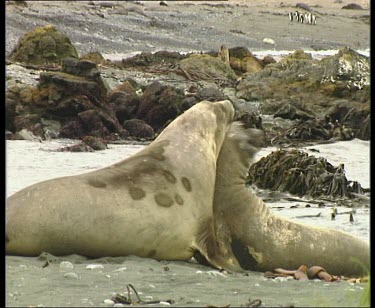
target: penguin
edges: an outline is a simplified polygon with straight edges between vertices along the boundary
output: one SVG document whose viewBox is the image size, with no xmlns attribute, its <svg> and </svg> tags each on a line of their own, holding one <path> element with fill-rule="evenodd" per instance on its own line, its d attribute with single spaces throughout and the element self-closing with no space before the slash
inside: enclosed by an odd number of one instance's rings
<svg viewBox="0 0 375 308">
<path fill-rule="evenodd" d="M 308 14 L 306 14 L 306 19 L 309 24 L 312 24 L 312 14 L 310 13 Z"/>
<path fill-rule="evenodd" d="M 311 24 L 316 25 L 317 24 L 316 20 L 316 16 L 313 14 L 312 13 L 311 20 Z"/>
<path fill-rule="evenodd" d="M 294 17 L 297 22 L 299 21 L 299 15 L 300 15 L 298 11 L 295 11 L 294 13 Z"/>
<path fill-rule="evenodd" d="M 292 21 L 293 21 L 293 13 L 291 12 L 287 15 L 289 15 L 289 20 Z"/>
<path fill-rule="evenodd" d="M 301 13 L 299 16 L 299 20 L 303 25 L 304 21 L 304 15 Z"/>
</svg>

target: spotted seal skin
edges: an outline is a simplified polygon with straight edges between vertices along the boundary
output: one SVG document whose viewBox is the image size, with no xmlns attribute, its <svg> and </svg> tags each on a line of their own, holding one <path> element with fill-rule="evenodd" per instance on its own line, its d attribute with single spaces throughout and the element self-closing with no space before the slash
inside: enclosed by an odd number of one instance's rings
<svg viewBox="0 0 375 308">
<path fill-rule="evenodd" d="M 229 128 L 234 116 L 234 109 L 230 101 L 212 102 L 203 101 L 197 104 L 178 117 L 148 146 L 129 158 L 102 169 L 84 174 L 53 179 L 30 186 L 9 197 L 6 206 L 6 254 L 35 256 L 44 251 L 57 255 L 78 254 L 93 257 L 134 255 L 156 259 L 179 260 L 189 260 L 196 250 L 202 250 L 197 239 L 204 228 L 206 223 L 213 215 L 212 203 L 216 176 L 216 163 L 225 135 Z"/>
<path fill-rule="evenodd" d="M 337 230 L 306 225 L 293 222 L 273 213 L 265 204 L 245 183 L 250 164 L 262 140 L 262 132 L 254 129 L 244 129 L 240 123 L 234 122 L 223 143 L 217 163 L 216 183 L 214 197 L 214 218 L 212 225 L 211 234 L 206 234 L 201 240 L 215 238 L 214 244 L 207 242 L 201 246 L 206 248 L 207 261 L 214 267 L 238 271 L 245 270 L 266 271 L 278 268 L 295 269 L 303 264 L 309 267 L 316 265 L 322 266 L 330 273 L 337 275 L 364 275 L 370 266 L 369 244 L 347 233 Z"/>
</svg>

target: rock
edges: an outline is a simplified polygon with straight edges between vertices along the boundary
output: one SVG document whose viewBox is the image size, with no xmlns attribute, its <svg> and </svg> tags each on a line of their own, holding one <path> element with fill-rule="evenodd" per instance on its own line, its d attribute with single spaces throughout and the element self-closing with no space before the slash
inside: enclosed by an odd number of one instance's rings
<svg viewBox="0 0 375 308">
<path fill-rule="evenodd" d="M 115 92 L 119 91 L 124 92 L 131 95 L 136 94 L 136 87 L 137 87 L 136 82 L 134 87 L 134 83 L 135 81 L 132 82 L 131 80 L 126 80 L 120 84 L 113 89 L 109 94 L 109 95 L 113 93 L 111 92 Z"/>
<path fill-rule="evenodd" d="M 331 107 L 327 110 L 324 116 L 331 118 L 333 122 L 337 121 L 339 123 L 353 129 L 353 133 L 355 137 L 366 140 L 370 139 L 365 137 L 370 135 L 370 128 L 369 124 L 370 118 L 370 105 L 356 102 L 351 102 L 347 100 L 338 100 L 333 102 Z"/>
<path fill-rule="evenodd" d="M 59 64 L 64 58 L 69 57 L 78 58 L 78 54 L 76 49 L 68 37 L 56 30 L 56 28 L 52 25 L 47 25 L 45 26 L 36 28 L 22 36 L 15 47 L 9 55 L 9 60 L 29 64 L 39 65 L 52 64 Z"/>
<path fill-rule="evenodd" d="M 42 138 L 38 136 L 36 136 L 32 131 L 25 129 L 23 129 L 17 132 L 16 133 L 13 140 L 23 140 L 36 141 L 41 142 L 42 140 Z"/>
<path fill-rule="evenodd" d="M 224 82 L 229 82 L 237 80 L 238 77 L 236 76 L 235 72 L 222 61 L 216 57 L 214 57 L 204 54 L 191 54 L 188 58 L 181 60 L 179 65 L 180 69 L 178 73 L 190 80 L 212 80 L 210 81 L 220 80 Z"/>
<path fill-rule="evenodd" d="M 221 92 L 219 88 L 211 86 L 212 87 L 205 87 L 198 91 L 195 97 L 198 103 L 199 102 L 205 100 L 213 102 L 218 101 L 224 100 L 225 98 L 224 94 Z"/>
<path fill-rule="evenodd" d="M 91 269 L 89 270 L 98 269 L 104 269 L 104 266 L 101 264 L 90 264 L 86 266 L 86 269 Z"/>
<path fill-rule="evenodd" d="M 180 112 L 181 103 L 184 97 L 182 91 L 169 86 L 162 85 L 161 83 L 156 81 L 147 86 L 144 93 L 140 99 L 139 106 L 136 116 L 136 118 L 144 121 L 151 126 L 154 130 L 156 132 L 164 126 L 167 121 L 175 119 Z M 221 60 L 215 59 L 219 62 Z"/>
<path fill-rule="evenodd" d="M 98 65 L 104 65 L 106 64 L 106 60 L 105 59 L 100 52 L 90 52 L 88 53 L 83 55 L 78 59 L 83 60 L 87 60 L 93 62 Z"/>
<path fill-rule="evenodd" d="M 267 64 L 261 71 L 248 75 L 243 75 L 236 87 L 236 97 L 248 101 L 260 101 L 262 113 L 267 115 L 277 113 L 276 116 L 291 118 L 297 117 L 290 109 L 288 114 L 288 110 L 278 110 L 281 106 L 290 104 L 308 114 L 302 116 L 308 118 L 320 114 L 324 114 L 337 98 L 344 98 L 353 103 L 353 107 L 358 111 L 351 113 L 351 117 L 365 119 L 367 115 L 364 111 L 370 106 L 369 59 L 348 48 L 341 48 L 336 55 L 325 57 L 321 60 L 312 59 L 311 54 L 298 50 L 276 63 Z M 345 126 L 352 129 L 355 135 L 358 128 L 353 121 L 346 121 Z"/>
<path fill-rule="evenodd" d="M 119 123 L 112 105 L 108 101 L 107 93 L 108 89 L 106 84 L 102 79 L 95 63 L 90 61 L 71 58 L 65 58 L 60 71 L 41 72 L 39 82 L 36 87 L 26 86 L 11 86 L 8 90 L 9 103 L 6 104 L 7 111 L 7 128 L 12 131 L 16 131 L 26 128 L 45 139 L 58 137 L 67 138 L 79 138 L 86 135 L 100 137 L 117 136 L 125 136 L 126 132 Z M 55 122 L 53 129 L 49 128 L 49 124 L 41 123 L 41 119 L 47 119 Z"/>
<path fill-rule="evenodd" d="M 271 45 L 275 45 L 275 41 L 273 39 L 269 38 L 264 38 L 262 41 L 263 43 Z"/>
<path fill-rule="evenodd" d="M 143 121 L 138 119 L 130 119 L 132 120 L 128 120 L 123 123 L 123 127 L 129 132 L 130 136 L 138 138 L 143 138 L 152 139 L 155 137 L 155 133 L 152 127 Z"/>
<path fill-rule="evenodd" d="M 315 118 L 313 114 L 312 114 L 307 111 L 303 111 L 300 109 L 290 104 L 285 104 L 287 105 L 282 105 L 278 111 L 277 110 L 273 117 L 280 117 L 286 119 L 294 120 L 298 119 L 307 120 Z"/>
<path fill-rule="evenodd" d="M 303 9 L 310 12 L 312 11 L 309 5 L 308 5 L 304 3 L 297 3 L 296 5 L 296 9 L 297 8 Z"/>
<path fill-rule="evenodd" d="M 350 3 L 350 4 L 343 6 L 342 9 L 355 10 L 363 10 L 363 8 L 359 5 L 355 3 Z"/>
<path fill-rule="evenodd" d="M 180 60 L 185 59 L 188 55 L 184 55 L 177 52 L 162 51 L 158 51 L 154 53 L 148 52 L 143 52 L 130 58 L 122 59 L 121 65 L 123 68 L 138 67 L 146 67 L 155 65 L 166 64 L 174 64 L 172 65 L 178 64 Z"/>
<path fill-rule="evenodd" d="M 82 138 L 82 142 L 90 147 L 94 150 L 96 151 L 99 150 L 104 150 L 108 148 L 107 143 L 101 138 L 99 138 L 91 136 L 86 136 Z"/>
<path fill-rule="evenodd" d="M 262 60 L 259 60 L 262 66 L 264 67 L 269 64 L 274 63 L 276 63 L 276 61 L 273 57 L 269 56 L 265 56 Z"/>
<path fill-rule="evenodd" d="M 122 91 L 112 91 L 108 96 L 108 100 L 114 111 L 119 122 L 122 123 L 126 120 L 131 119 L 135 117 L 139 106 L 140 100 L 139 96 L 135 92 L 132 94 Z"/>
<path fill-rule="evenodd" d="M 67 261 L 62 261 L 59 266 L 61 268 L 59 269 L 65 270 L 69 270 L 74 268 L 73 264 L 71 262 Z"/>
<path fill-rule="evenodd" d="M 243 110 L 238 110 L 236 114 L 235 120 L 237 121 L 241 121 L 244 125 L 245 128 L 252 128 L 263 129 L 262 123 L 262 119 L 259 114 L 255 112 L 251 112 Z"/>
<path fill-rule="evenodd" d="M 167 2 L 165 1 L 160 1 L 159 4 L 161 6 L 168 6 Z"/>
<path fill-rule="evenodd" d="M 64 274 L 64 278 L 71 279 L 78 279 L 78 275 L 76 273 L 72 272 L 69 272 Z"/>
</svg>

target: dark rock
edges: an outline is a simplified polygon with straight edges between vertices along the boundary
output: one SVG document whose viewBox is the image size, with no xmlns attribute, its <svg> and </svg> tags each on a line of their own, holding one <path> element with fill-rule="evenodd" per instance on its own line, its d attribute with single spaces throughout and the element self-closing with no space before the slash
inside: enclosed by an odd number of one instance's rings
<svg viewBox="0 0 375 308">
<path fill-rule="evenodd" d="M 40 122 L 41 119 L 39 115 L 35 114 L 24 114 L 26 115 L 15 116 L 14 119 L 14 129 L 15 131 L 19 131 L 25 128 L 29 130 L 36 124 Z"/>
<path fill-rule="evenodd" d="M 67 123 L 63 125 L 60 131 L 60 137 L 63 138 L 78 139 L 82 136 L 85 135 L 85 129 L 83 128 L 83 124 L 80 122 L 78 118 L 77 118 L 67 122 Z"/>
<path fill-rule="evenodd" d="M 177 52 L 162 51 L 158 51 L 154 53 L 148 52 L 143 52 L 130 58 L 122 59 L 122 67 L 126 68 L 135 67 L 146 67 L 155 65 L 166 64 L 177 64 L 180 60 L 185 59 L 188 55 L 184 55 Z"/>
<path fill-rule="evenodd" d="M 101 138 L 90 136 L 84 136 L 82 139 L 82 143 L 86 144 L 94 150 L 104 150 L 108 148 L 107 143 Z"/>
<path fill-rule="evenodd" d="M 5 107 L 9 110 L 7 118 L 7 129 L 16 131 L 26 128 L 38 135 L 47 138 L 52 138 L 60 135 L 64 138 L 79 138 L 85 135 L 116 138 L 114 134 L 125 137 L 126 133 L 120 124 L 112 105 L 108 102 L 107 89 L 94 62 L 83 60 L 82 61 L 72 58 L 65 58 L 60 72 L 41 72 L 38 87 L 24 86 L 15 86 L 8 89 L 7 96 L 9 100 Z M 41 118 L 57 121 L 59 125 L 52 129 L 47 124 L 37 123 Z M 34 115 L 33 122 L 30 122 L 30 114 Z"/>
<path fill-rule="evenodd" d="M 122 123 L 126 120 L 130 119 L 135 117 L 139 106 L 140 98 L 135 94 L 130 94 L 125 92 L 119 91 L 114 91 L 109 94 L 108 100 L 114 111 L 119 122 Z"/>
<path fill-rule="evenodd" d="M 238 110 L 236 113 L 235 121 L 240 121 L 243 123 L 245 128 L 252 128 L 263 129 L 262 120 L 262 119 L 258 113 L 254 112 L 250 112 L 243 110 Z"/>
<path fill-rule="evenodd" d="M 213 102 L 218 101 L 224 100 L 225 98 L 224 94 L 220 91 L 220 89 L 213 87 L 203 87 L 195 96 L 195 97 L 198 102 L 201 101 L 205 100 Z"/>
<path fill-rule="evenodd" d="M 363 8 L 359 5 L 355 3 L 350 3 L 350 4 L 343 6 L 342 9 L 357 10 L 363 10 Z"/>
<path fill-rule="evenodd" d="M 98 65 L 102 65 L 106 64 L 106 60 L 105 59 L 100 52 L 90 52 L 88 53 L 83 55 L 78 59 L 83 60 L 87 60 L 93 62 Z"/>
<path fill-rule="evenodd" d="M 299 119 L 306 120 L 315 118 L 314 117 L 314 115 L 309 113 L 305 111 L 303 111 L 296 107 L 291 104 L 285 104 L 287 105 L 282 105 L 278 111 L 277 110 L 273 117 L 280 117 L 286 119 L 294 120 Z"/>
<path fill-rule="evenodd" d="M 289 104 L 303 111 L 306 115 L 300 115 L 301 118 L 311 118 L 319 114 L 325 114 L 328 108 L 339 98 L 344 98 L 353 103 L 358 112 L 353 112 L 351 116 L 358 118 L 363 114 L 363 121 L 366 117 L 365 108 L 370 105 L 370 67 L 369 58 L 358 53 L 348 48 L 341 48 L 336 55 L 325 57 L 321 60 L 312 59 L 311 55 L 299 50 L 277 62 L 269 64 L 261 71 L 250 75 L 246 74 L 240 79 L 236 87 L 236 97 L 248 101 L 260 101 L 262 114 L 274 114 L 293 119 L 295 115 L 274 108 L 283 106 L 276 103 Z M 342 124 L 356 132 L 357 127 L 353 120 Z"/>
<path fill-rule="evenodd" d="M 183 93 L 181 91 L 170 86 L 165 86 L 158 82 L 154 82 L 146 87 L 145 91 L 140 100 L 139 107 L 136 116 L 136 118 L 143 120 L 153 128 L 156 132 L 164 126 L 167 121 L 172 120 L 178 116 L 180 112 L 181 103 L 184 97 Z"/>
<path fill-rule="evenodd" d="M 304 3 L 297 3 L 296 6 L 298 8 L 303 9 L 307 11 L 311 12 L 311 10 L 310 6 Z"/>
<path fill-rule="evenodd" d="M 152 127 L 143 121 L 138 119 L 130 119 L 132 120 L 128 120 L 123 123 L 123 127 L 129 132 L 130 136 L 140 138 L 146 138 L 151 139 L 155 137 L 155 133 Z"/>
<path fill-rule="evenodd" d="M 82 142 L 79 143 L 74 145 L 61 148 L 56 151 L 60 152 L 94 152 L 94 149 L 88 145 Z"/>
<path fill-rule="evenodd" d="M 10 54 L 9 59 L 13 61 L 30 64 L 39 65 L 51 64 L 52 63 L 59 64 L 61 60 L 67 57 L 71 57 L 78 58 L 78 54 L 76 49 L 72 44 L 69 38 L 63 34 L 57 31 L 55 27 L 51 25 L 48 25 L 36 28 L 20 38 L 17 44 Z"/>
</svg>

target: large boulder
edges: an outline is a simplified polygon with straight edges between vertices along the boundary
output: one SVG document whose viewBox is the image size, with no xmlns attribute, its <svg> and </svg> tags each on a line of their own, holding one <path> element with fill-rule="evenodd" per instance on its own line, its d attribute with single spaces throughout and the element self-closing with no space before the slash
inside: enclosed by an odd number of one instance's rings
<svg viewBox="0 0 375 308">
<path fill-rule="evenodd" d="M 43 138 L 51 131 L 51 121 L 54 121 L 53 130 L 59 129 L 53 135 L 68 138 L 79 138 L 86 135 L 99 137 L 116 138 L 120 136 L 126 136 L 126 132 L 119 123 L 115 113 L 107 101 L 107 94 L 108 88 L 102 79 L 95 63 L 84 60 L 80 61 L 74 58 L 65 58 L 61 70 L 54 72 L 41 72 L 39 84 L 35 87 L 22 85 L 16 85 L 9 88 L 7 94 L 7 129 L 15 132 L 25 128 L 29 130 Z M 56 120 L 60 125 L 55 125 Z"/>
<path fill-rule="evenodd" d="M 181 103 L 184 98 L 184 93 L 180 90 L 176 89 L 171 86 L 163 85 L 160 82 L 156 81 L 147 86 L 143 94 L 140 98 L 139 105 L 136 116 L 136 118 L 144 121 L 152 127 L 157 132 L 164 127 L 167 122 L 176 118 L 181 113 Z"/>
<path fill-rule="evenodd" d="M 190 80 L 208 80 L 213 81 L 232 82 L 238 79 L 237 75 L 235 73 L 231 68 L 218 58 L 205 54 L 192 54 L 187 58 L 180 61 L 179 64 L 180 71 L 176 71 L 185 77 Z"/>
<path fill-rule="evenodd" d="M 68 57 L 78 58 L 78 54 L 76 49 L 68 37 L 60 32 L 52 25 L 47 25 L 45 26 L 36 28 L 22 36 L 15 47 L 9 55 L 9 60 L 24 63 L 36 65 L 59 64 L 64 59 Z"/>
</svg>

